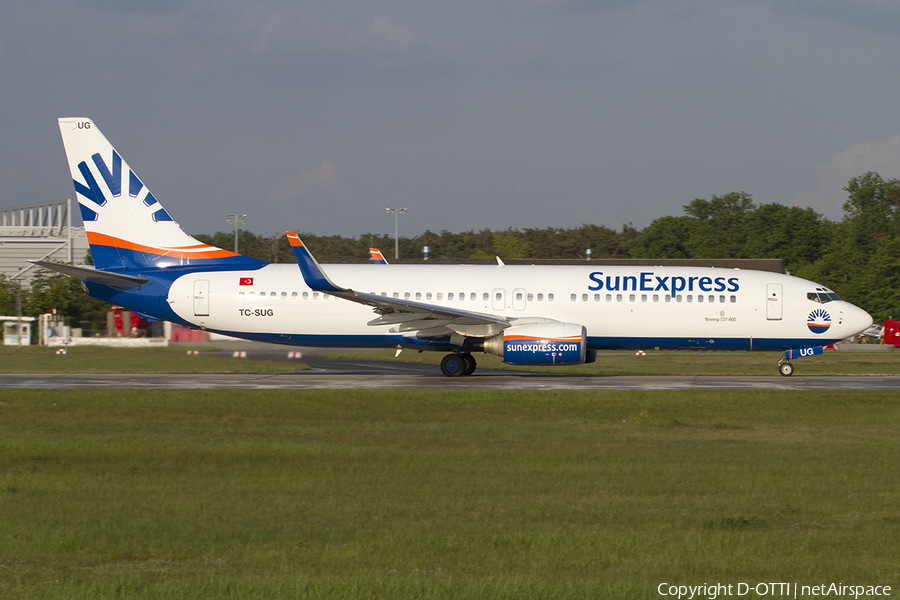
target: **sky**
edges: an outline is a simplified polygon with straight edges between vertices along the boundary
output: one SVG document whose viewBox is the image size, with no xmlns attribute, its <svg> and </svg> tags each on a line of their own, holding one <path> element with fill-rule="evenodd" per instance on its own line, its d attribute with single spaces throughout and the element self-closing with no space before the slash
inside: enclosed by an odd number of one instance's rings
<svg viewBox="0 0 900 600">
<path fill-rule="evenodd" d="M 632 225 L 640 229 L 662 216 L 679 215 L 692 199 L 745 191 L 757 202 L 807 206 L 830 219 L 840 220 L 847 181 L 872 169 L 887 179 L 900 177 L 900 4 L 893 0 L 513 0 L 434 2 L 409 1 L 107 0 L 0 1 L 0 208 L 75 197 L 57 126 L 57 117 L 90 117 L 170 213 L 190 234 L 228 231 L 227 214 L 247 213 L 246 229 L 267 236 L 291 230 L 322 235 L 394 234 L 394 218 L 385 207 L 409 208 L 400 218 L 400 235 L 488 229 Z"/>
</svg>

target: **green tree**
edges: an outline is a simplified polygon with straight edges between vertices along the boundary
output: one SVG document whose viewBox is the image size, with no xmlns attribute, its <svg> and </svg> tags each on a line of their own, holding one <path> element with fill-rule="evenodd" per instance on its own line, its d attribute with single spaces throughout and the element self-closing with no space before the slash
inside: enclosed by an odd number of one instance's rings
<svg viewBox="0 0 900 600">
<path fill-rule="evenodd" d="M 866 309 L 878 320 L 897 314 L 899 303 L 895 293 L 896 275 L 894 269 L 898 268 L 896 240 L 900 237 L 900 183 L 897 179 L 885 180 L 878 173 L 868 172 L 850 180 L 844 189 L 849 195 L 844 205 L 845 217 L 833 230 L 830 242 L 822 255 L 808 271 L 809 277 L 832 288 L 845 299 Z"/>
<path fill-rule="evenodd" d="M 32 279 L 31 285 L 23 305 L 23 314 L 35 317 L 55 309 L 68 325 L 89 330 L 101 330 L 105 328 L 106 316 L 111 306 L 107 303 L 90 297 L 82 288 L 80 280 L 64 275 L 40 269 Z"/>
<path fill-rule="evenodd" d="M 16 282 L 7 278 L 4 274 L 0 274 L 0 315 L 9 316 L 15 316 L 17 313 L 17 300 L 18 286 Z"/>
</svg>

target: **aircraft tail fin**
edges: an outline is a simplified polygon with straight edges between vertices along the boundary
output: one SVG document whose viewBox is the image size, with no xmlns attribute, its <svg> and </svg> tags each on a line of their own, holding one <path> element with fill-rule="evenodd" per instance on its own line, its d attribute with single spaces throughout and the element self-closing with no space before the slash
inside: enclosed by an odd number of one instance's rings
<svg viewBox="0 0 900 600">
<path fill-rule="evenodd" d="M 371 247 L 369 250 L 371 258 L 375 264 L 389 264 L 384 257 L 381 251 L 377 248 Z"/>
<path fill-rule="evenodd" d="M 59 126 L 95 267 L 106 270 L 121 270 L 191 266 L 228 266 L 250 268 L 262 266 L 264 262 L 202 243 L 186 233 L 159 202 L 89 118 L 59 118 Z"/>
</svg>

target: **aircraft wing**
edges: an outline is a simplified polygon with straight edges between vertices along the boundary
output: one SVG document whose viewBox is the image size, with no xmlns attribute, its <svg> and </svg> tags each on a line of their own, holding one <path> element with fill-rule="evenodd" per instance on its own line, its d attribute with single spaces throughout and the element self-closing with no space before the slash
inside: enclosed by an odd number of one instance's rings
<svg viewBox="0 0 900 600">
<path fill-rule="evenodd" d="M 147 277 L 130 275 L 99 270 L 95 268 L 86 266 L 78 266 L 63 264 L 40 260 L 33 260 L 31 262 L 35 265 L 57 271 L 69 276 L 83 280 L 110 286 L 133 286 L 140 285 L 149 281 Z"/>
<path fill-rule="evenodd" d="M 474 337 L 486 337 L 495 335 L 511 325 L 510 320 L 498 316 L 435 305 L 416 301 L 399 299 L 370 293 L 360 292 L 338 286 L 329 279 L 316 260 L 294 232 L 285 232 L 288 238 L 306 284 L 313 290 L 332 295 L 350 301 L 370 306 L 380 316 L 367 324 L 372 325 L 396 324 L 399 331 L 418 331 L 420 336 L 441 336 L 451 332 Z"/>
</svg>

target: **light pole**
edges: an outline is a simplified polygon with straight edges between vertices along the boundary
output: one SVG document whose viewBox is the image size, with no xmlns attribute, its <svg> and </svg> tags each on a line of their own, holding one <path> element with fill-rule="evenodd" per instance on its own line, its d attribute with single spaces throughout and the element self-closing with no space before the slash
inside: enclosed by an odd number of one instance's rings
<svg viewBox="0 0 900 600">
<path fill-rule="evenodd" d="M 234 251 L 237 255 L 238 251 L 238 224 L 244 224 L 247 214 L 229 214 L 227 221 L 230 224 L 234 224 Z"/>
<path fill-rule="evenodd" d="M 399 258 L 399 214 L 403 214 L 407 212 L 409 208 L 385 208 L 386 212 L 395 215 L 395 254 L 394 258 L 397 259 Z"/>
</svg>

